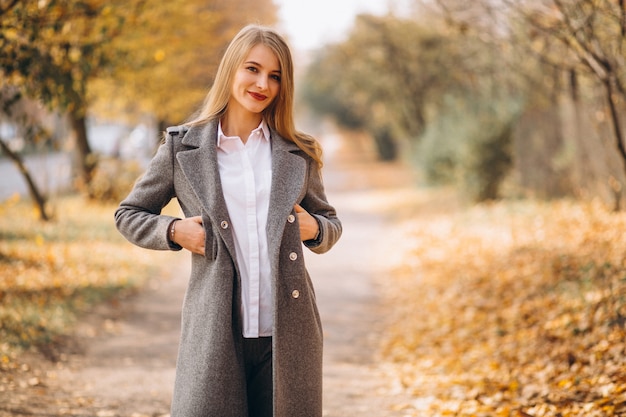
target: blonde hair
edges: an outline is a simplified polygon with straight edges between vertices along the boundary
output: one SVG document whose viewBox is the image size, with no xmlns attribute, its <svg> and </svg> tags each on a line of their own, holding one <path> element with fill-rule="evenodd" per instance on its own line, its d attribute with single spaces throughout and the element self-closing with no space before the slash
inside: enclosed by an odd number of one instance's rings
<svg viewBox="0 0 626 417">
<path fill-rule="evenodd" d="M 195 117 L 186 125 L 197 125 L 221 118 L 226 113 L 235 72 L 246 58 L 253 47 L 259 44 L 263 44 L 273 51 L 279 62 L 281 73 L 281 78 L 279 94 L 263 112 L 263 117 L 268 125 L 284 138 L 294 143 L 321 167 L 322 163 L 322 150 L 318 142 L 311 136 L 296 130 L 293 117 L 294 97 L 294 77 L 293 62 L 290 50 L 283 37 L 271 28 L 258 25 L 247 25 L 233 39 L 226 50 L 218 68 L 213 85 L 208 93 L 202 106 Z"/>
</svg>

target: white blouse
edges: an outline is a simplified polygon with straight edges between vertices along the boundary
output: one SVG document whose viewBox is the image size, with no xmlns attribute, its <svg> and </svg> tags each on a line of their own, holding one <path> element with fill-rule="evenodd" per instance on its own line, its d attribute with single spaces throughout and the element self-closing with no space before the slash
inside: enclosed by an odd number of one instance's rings
<svg viewBox="0 0 626 417">
<path fill-rule="evenodd" d="M 222 187 L 231 223 L 236 250 L 237 264 L 240 270 L 243 326 L 243 337 L 250 338 L 272 335 L 273 315 L 273 303 L 271 289 L 271 275 L 266 228 L 268 214 L 271 183 L 271 146 L 269 129 L 263 120 L 257 129 L 252 131 L 245 145 L 238 136 L 230 137 L 225 136 L 220 123 L 218 128 L 217 157 Z"/>
</svg>

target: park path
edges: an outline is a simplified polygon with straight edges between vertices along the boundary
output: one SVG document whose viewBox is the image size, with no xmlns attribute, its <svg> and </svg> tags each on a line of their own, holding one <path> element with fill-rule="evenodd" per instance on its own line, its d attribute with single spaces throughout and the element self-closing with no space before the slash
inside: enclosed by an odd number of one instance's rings
<svg viewBox="0 0 626 417">
<path fill-rule="evenodd" d="M 324 174 L 329 200 L 336 208 L 344 226 L 343 237 L 328 254 L 317 255 L 307 251 L 306 261 L 314 282 L 325 334 L 324 373 L 324 417 L 370 416 L 375 417 L 403 417 L 398 405 L 403 402 L 377 360 L 378 343 L 386 321 L 380 293 L 393 262 L 401 255 L 393 244 L 398 226 L 382 208 L 387 192 L 406 186 L 405 174 L 395 166 L 376 163 L 366 151 L 363 155 L 351 151 L 338 157 L 334 151 L 329 155 Z M 113 309 L 106 307 L 81 324 L 78 330 L 84 349 L 69 357 L 55 372 L 51 388 L 58 388 L 57 403 L 58 415 L 113 417 L 148 417 L 167 416 L 174 378 L 176 351 L 178 346 L 180 311 L 188 274 L 188 256 L 181 253 L 169 254 L 172 258 L 172 271 L 165 277 L 155 277 L 144 291 Z"/>
</svg>

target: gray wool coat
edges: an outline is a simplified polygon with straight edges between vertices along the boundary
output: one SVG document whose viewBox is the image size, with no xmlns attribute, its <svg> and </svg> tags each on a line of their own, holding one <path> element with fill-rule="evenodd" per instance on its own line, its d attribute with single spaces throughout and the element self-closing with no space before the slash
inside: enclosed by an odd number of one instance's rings
<svg viewBox="0 0 626 417">
<path fill-rule="evenodd" d="M 240 281 L 229 217 L 222 191 L 217 162 L 217 122 L 212 122 L 202 126 L 169 128 L 165 141 L 159 148 L 147 170 L 115 212 L 116 227 L 129 241 L 141 247 L 159 250 L 180 250 L 168 240 L 167 230 L 174 217 L 161 214 L 161 209 L 176 197 L 185 216 L 202 216 L 206 235 L 205 256 L 192 254 L 192 269 L 182 309 L 182 328 L 171 413 L 172 417 L 244 417 L 248 415 L 245 393 L 240 310 Z M 322 329 L 313 287 L 304 263 L 303 245 L 318 254 L 328 251 L 341 236 L 342 227 L 334 208 L 327 202 L 320 171 L 316 163 L 294 144 L 271 131 L 272 157 L 272 182 L 267 229 L 274 301 L 273 358 L 274 417 L 322 417 Z M 316 218 L 320 226 L 320 236 L 314 241 L 301 242 L 298 222 L 293 207 L 297 202 Z"/>
</svg>

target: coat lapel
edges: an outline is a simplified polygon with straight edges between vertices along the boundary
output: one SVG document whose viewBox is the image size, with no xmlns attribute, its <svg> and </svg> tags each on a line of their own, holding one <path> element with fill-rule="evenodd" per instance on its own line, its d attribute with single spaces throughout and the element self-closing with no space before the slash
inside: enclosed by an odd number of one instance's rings
<svg viewBox="0 0 626 417">
<path fill-rule="evenodd" d="M 283 232 L 288 215 L 293 211 L 294 204 L 299 203 L 303 197 L 306 172 L 306 160 L 293 152 L 301 151 L 295 143 L 285 140 L 272 129 L 271 133 L 272 149 L 272 181 L 267 228 L 269 251 L 270 257 L 278 256 Z"/>
<path fill-rule="evenodd" d="M 228 248 L 232 259 L 236 259 L 234 241 L 230 228 L 224 230 L 219 224 L 225 220 L 230 222 L 221 184 L 217 159 L 217 122 L 212 122 L 205 125 L 191 127 L 183 138 L 182 143 L 187 149 L 177 153 L 176 157 L 184 174 L 201 204 L 213 223 L 213 230 L 218 232 Z M 303 197 L 307 168 L 305 159 L 293 153 L 300 151 L 296 144 L 286 140 L 273 130 L 271 132 L 272 154 L 272 180 L 267 229 L 270 258 L 278 255 L 283 232 L 288 215 L 293 211 L 293 205 L 300 202 Z"/>
<path fill-rule="evenodd" d="M 212 227 L 213 231 L 219 233 L 226 245 L 231 255 L 232 259 L 236 259 L 234 241 L 230 227 L 225 229 L 221 225 L 222 221 L 230 222 L 226 205 L 223 194 L 217 159 L 217 122 L 211 122 L 204 125 L 190 127 L 181 142 L 188 150 L 177 152 L 176 157 L 186 178 L 205 211 L 213 223 Z"/>
</svg>

